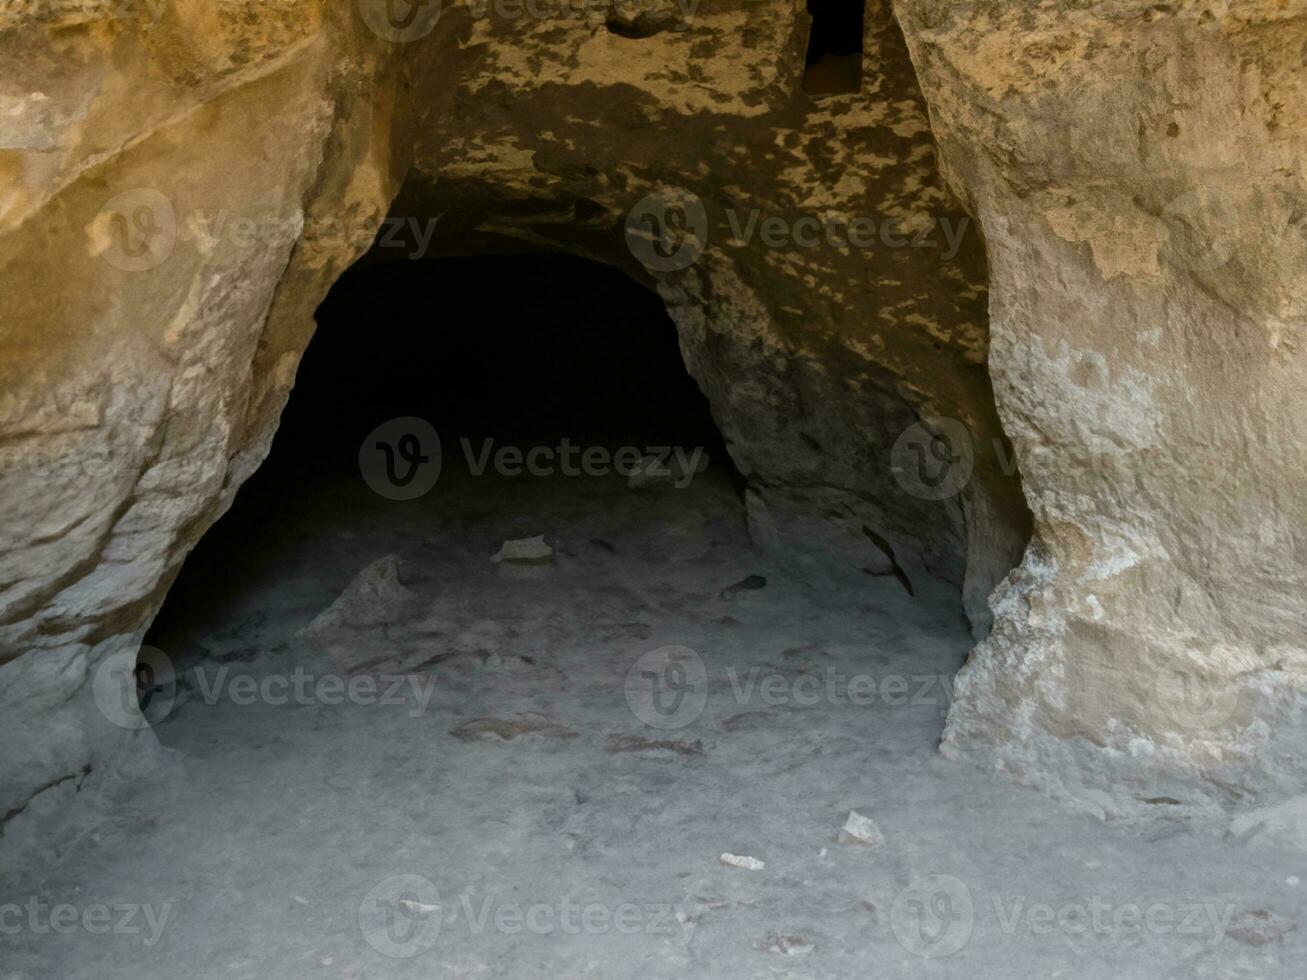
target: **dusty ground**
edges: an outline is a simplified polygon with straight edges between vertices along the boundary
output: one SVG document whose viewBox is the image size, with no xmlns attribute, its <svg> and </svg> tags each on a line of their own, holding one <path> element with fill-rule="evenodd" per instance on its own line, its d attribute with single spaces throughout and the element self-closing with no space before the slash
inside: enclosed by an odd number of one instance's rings
<svg viewBox="0 0 1307 980">
<path fill-rule="evenodd" d="M 951 678 L 970 646 L 954 597 L 917 582 L 914 602 L 893 576 L 805 586 L 766 564 L 750 549 L 732 491 L 708 474 L 683 491 L 630 492 L 618 481 L 447 481 L 419 504 L 391 504 L 354 481 L 291 500 L 251 529 L 261 546 L 173 596 L 191 607 L 156 637 L 181 677 L 174 697 L 160 689 L 147 707 L 166 752 L 151 776 L 125 781 L 89 777 L 77 793 L 70 784 L 10 822 L 5 838 L 0 976 L 8 978 L 345 977 L 913 977 L 1265 978 L 1301 976 L 1306 863 L 1298 856 L 1204 835 L 1165 820 L 1134 829 L 1100 824 L 936 755 Z M 537 534 L 556 549 L 550 567 L 503 568 L 487 560 L 505 539 Z M 851 809 L 874 820 L 885 840 L 878 846 L 838 839 Z M 722 864 L 722 854 L 758 859 L 758 871 Z M 765 576 L 765 587 L 728 589 L 749 576 Z"/>
</svg>

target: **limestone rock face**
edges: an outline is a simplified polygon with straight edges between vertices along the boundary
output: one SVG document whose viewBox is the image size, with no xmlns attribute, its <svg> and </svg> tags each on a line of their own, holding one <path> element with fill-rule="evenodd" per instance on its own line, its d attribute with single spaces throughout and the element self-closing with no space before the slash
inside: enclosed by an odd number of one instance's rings
<svg viewBox="0 0 1307 980">
<path fill-rule="evenodd" d="M 995 632 L 975 650 L 958 683 L 943 747 L 1108 813 L 1131 812 L 1157 796 L 1217 809 L 1291 792 L 1303 782 L 1301 692 L 1307 665 L 1307 446 L 1301 421 L 1307 405 L 1307 185 L 1302 167 L 1307 146 L 1307 5 L 1300 3 L 1061 3 L 1036 8 L 981 0 L 898 0 L 897 6 L 927 99 L 949 181 L 984 225 L 991 273 L 991 367 L 1000 414 L 1014 442 L 1035 523 L 1035 538 L 1020 568 L 995 596 Z"/>
<path fill-rule="evenodd" d="M 684 21 L 640 38 L 599 11 L 587 17 L 497 17 L 456 5 L 401 54 L 411 86 L 413 170 L 393 210 L 422 226 L 439 217 L 431 251 L 557 248 L 617 265 L 658 290 L 677 324 L 687 366 L 706 393 L 738 467 L 751 482 L 750 511 L 756 537 L 812 573 L 828 563 L 878 573 L 896 562 L 912 577 L 936 576 L 963 588 L 966 612 L 979 635 L 989 628 L 988 594 L 1019 558 L 1030 528 L 1011 457 L 970 452 L 971 445 L 1005 445 L 985 365 L 987 346 L 985 260 L 979 231 L 939 179 L 927 110 L 888 3 L 868 4 L 862 91 L 817 99 L 804 95 L 802 77 L 808 21 L 801 4 L 703 2 Z M 911 452 L 893 452 L 904 431 L 936 415 L 955 420 L 975 479 L 937 492 L 919 485 Z M 668 231 L 682 221 L 695 235 Z"/>
<path fill-rule="evenodd" d="M 263 456 L 312 325 L 311 312 L 337 274 L 364 249 L 392 194 L 385 134 L 385 99 L 372 99 L 381 62 L 359 52 L 360 29 L 348 18 L 314 2 L 212 4 L 181 0 L 145 17 L 145 5 L 63 6 L 6 4 L 0 34 L 0 360 L 0 658 L 0 741 L 13 768 L 0 781 L 0 816 L 21 807 L 33 793 L 123 751 L 131 733 L 116 730 L 93 704 L 94 678 L 112 653 L 137 645 L 183 558 Z M 302 232 L 317 202 L 369 224 L 362 241 L 306 241 Z"/>
<path fill-rule="evenodd" d="M 1293 738 L 1304 621 L 1303 364 L 1303 10 L 1284 2 L 1145 4 L 1120 0 L 1023 8 L 990 0 L 868 0 L 860 92 L 809 97 L 801 84 L 808 19 L 801 0 L 704 0 L 634 17 L 574 5 L 428 4 L 397 23 L 383 1 L 142 0 L 134 4 L 0 3 L 0 587 L 0 739 L 15 770 L 0 778 L 0 817 L 50 786 L 131 747 L 95 707 L 97 672 L 113 653 L 138 644 L 185 556 L 266 455 L 325 291 L 373 242 L 419 255 L 557 248 L 615 264 L 660 292 L 678 326 L 682 350 L 746 479 L 754 535 L 808 572 L 934 577 L 956 585 L 978 636 L 994 625 L 962 676 L 944 747 L 1110 813 L 1161 795 L 1216 808 L 1286 794 L 1304 782 L 1278 740 Z"/>
<path fill-rule="evenodd" d="M 924 495 L 892 467 L 896 440 L 923 417 L 949 416 L 976 445 L 1002 440 L 986 370 L 985 265 L 978 230 L 939 179 L 925 105 L 888 6 L 871 5 L 862 93 L 811 100 L 801 90 L 807 19 L 801 4 L 705 2 L 684 16 L 623 19 L 599 13 L 507 16 L 494 5 L 444 5 L 397 25 L 380 2 L 180 3 L 93 7 L 6 4 L 0 47 L 8 68 L 0 82 L 0 274 L 3 298 L 3 580 L 0 604 L 6 739 L 25 771 L 6 782 L 0 812 L 120 746 L 88 700 L 98 668 L 112 652 L 137 644 L 186 554 L 265 455 L 313 325 L 311 313 L 337 275 L 371 245 L 388 208 L 401 227 L 438 230 L 422 242 L 430 254 L 557 247 L 619 265 L 663 294 L 680 329 L 683 350 L 750 485 L 750 513 L 758 538 L 816 573 L 824 562 L 847 570 L 938 577 L 959 587 L 978 633 L 988 628 L 987 594 L 1019 557 L 1029 529 L 1015 474 L 981 458 L 968 485 Z M 648 220 L 672 197 L 704 217 L 703 239 L 668 243 Z M 58 721 L 32 722 L 32 708 L 62 705 Z M 850 244 L 849 222 L 866 219 L 860 244 Z"/>
</svg>

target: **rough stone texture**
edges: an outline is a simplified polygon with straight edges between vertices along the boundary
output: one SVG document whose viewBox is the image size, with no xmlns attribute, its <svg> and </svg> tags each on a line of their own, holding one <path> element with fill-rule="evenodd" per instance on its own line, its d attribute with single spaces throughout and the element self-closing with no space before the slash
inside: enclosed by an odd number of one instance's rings
<svg viewBox="0 0 1307 980">
<path fill-rule="evenodd" d="M 1056 3 L 1034 7 L 982 0 L 899 0 L 896 5 L 928 100 L 947 175 L 985 227 L 991 271 L 991 366 L 1000 413 L 1015 445 L 1035 523 L 1035 538 L 1020 568 L 995 596 L 996 626 L 960 675 L 943 747 L 946 755 L 971 757 L 1105 814 L 1129 813 L 1169 801 L 1214 810 L 1292 794 L 1304 786 L 1301 715 L 1307 632 L 1307 445 L 1302 436 L 1307 259 L 1303 157 L 1307 144 L 1307 6 L 1300 2 Z"/>
<path fill-rule="evenodd" d="M 20 807 L 37 790 L 122 753 L 129 735 L 108 725 L 92 704 L 88 675 L 114 651 L 138 643 L 186 553 L 223 510 L 265 452 L 312 323 L 311 312 L 333 280 L 368 243 L 305 241 L 300 234 L 316 203 L 375 226 L 393 195 L 378 61 L 359 56 L 360 29 L 344 12 L 311 2 L 210 4 L 171 1 L 157 20 L 132 17 L 128 6 L 53 15 L 47 5 L 5 4 L 0 36 L 0 263 L 0 658 L 0 743 L 5 746 L 0 815 Z M 151 207 L 151 251 L 135 257 L 123 248 L 104 205 L 125 192 L 109 210 Z M 256 231 L 237 236 L 234 223 L 243 217 L 259 224 Z"/>
<path fill-rule="evenodd" d="M 806 19 L 801 2 L 704 3 L 685 17 L 610 24 L 598 17 L 509 18 L 453 4 L 413 43 L 392 43 L 371 30 L 382 4 L 178 2 L 66 6 L 6 2 L 0 22 L 0 173 L 0 272 L 3 306 L 0 634 L 6 754 L 21 770 L 4 781 L 0 813 L 22 806 L 34 791 L 122 751 L 125 733 L 107 729 L 91 705 L 86 680 L 111 652 L 138 643 L 185 555 L 266 454 L 321 299 L 337 274 L 369 247 L 387 209 L 404 218 L 440 217 L 433 254 L 553 246 L 618 264 L 662 292 L 680 328 L 687 365 L 703 387 L 749 485 L 755 535 L 812 569 L 940 577 L 959 586 L 977 632 L 989 625 L 985 596 L 1021 554 L 1028 520 L 1014 475 L 981 458 L 976 477 L 956 498 L 918 499 L 891 475 L 891 446 L 921 416 L 959 417 L 981 445 L 1001 437 L 987 375 L 983 246 L 938 177 L 925 107 L 888 7 L 872 5 L 863 93 L 811 101 L 800 92 Z M 633 257 L 625 219 L 642 197 L 666 186 L 700 197 L 710 220 L 708 249 L 689 267 L 651 272 Z M 864 217 L 930 233 L 930 247 L 777 246 L 731 242 L 731 219 L 747 225 L 752 212 L 785 220 Z M 937 216 L 966 233 L 946 260 Z"/>
<path fill-rule="evenodd" d="M 78 8 L 6 0 L 0 10 L 0 528 L 0 739 L 7 748 L 0 815 L 125 747 L 93 708 L 85 681 L 109 653 L 139 641 L 183 558 L 266 454 L 321 299 L 336 276 L 368 248 L 384 214 L 439 219 L 432 253 L 556 247 L 620 265 L 660 291 L 680 329 L 683 350 L 746 477 L 754 535 L 821 575 L 834 563 L 911 580 L 928 573 L 956 583 L 979 634 L 987 628 L 986 596 L 1021 554 L 1029 522 L 998 416 L 1013 436 L 1038 536 L 997 597 L 997 624 L 962 676 L 944 747 L 1110 814 L 1171 800 L 1215 808 L 1288 796 L 1305 782 L 1293 752 L 1304 621 L 1303 366 L 1303 8 L 1299 2 L 1221 3 L 898 1 L 908 46 L 883 1 L 869 2 L 862 92 L 813 100 L 801 93 L 805 17 L 802 0 L 705 1 L 684 16 L 627 21 L 496 16 L 453 3 L 412 43 L 387 42 L 370 28 L 382 3 L 183 1 Z M 947 261 L 936 247 L 801 247 L 732 242 L 731 219 L 861 216 L 924 229 L 929 219 L 967 217 L 936 171 L 937 138 L 950 184 L 980 223 Z M 892 449 L 905 429 L 934 415 L 954 419 L 974 452 L 974 472 L 956 498 L 915 493 Z M 685 268 L 640 265 L 623 229 L 642 198 L 668 190 L 705 211 L 707 247 Z M 147 254 L 122 249 L 152 231 Z"/>
<path fill-rule="evenodd" d="M 602 18 L 500 19 L 455 6 L 405 56 L 415 120 L 414 170 L 394 212 L 424 222 L 439 216 L 434 252 L 555 247 L 617 265 L 659 289 L 678 325 L 687 366 L 705 391 L 737 465 L 749 480 L 754 536 L 816 571 L 835 554 L 843 566 L 882 574 L 897 563 L 910 577 L 931 573 L 963 587 L 966 611 L 980 635 L 990 626 L 986 597 L 1018 559 L 1028 536 L 1028 517 L 1013 470 L 994 454 L 976 455 L 977 475 L 958 496 L 921 500 L 894 477 L 891 456 L 896 439 L 923 415 L 960 418 L 978 445 L 1003 440 L 986 371 L 985 261 L 979 234 L 939 179 L 927 115 L 900 32 L 886 4 L 869 4 L 863 92 L 812 100 L 800 85 L 808 22 L 801 3 L 701 3 L 681 28 L 634 40 L 605 28 Z M 632 253 L 622 227 L 648 195 L 663 193 L 699 206 L 707 221 L 703 254 L 685 268 L 648 270 Z M 768 245 L 756 222 L 858 218 L 906 230 L 904 246 Z M 949 250 L 939 220 L 961 235 Z"/>
</svg>

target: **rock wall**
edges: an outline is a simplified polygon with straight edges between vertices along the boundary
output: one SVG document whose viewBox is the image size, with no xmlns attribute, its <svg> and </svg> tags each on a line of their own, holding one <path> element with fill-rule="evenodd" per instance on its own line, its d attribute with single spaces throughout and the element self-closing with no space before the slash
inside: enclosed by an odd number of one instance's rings
<svg viewBox="0 0 1307 980">
<path fill-rule="evenodd" d="M 964 589 L 965 608 L 979 636 L 989 630 L 988 594 L 1018 560 L 1029 534 L 1028 515 L 1010 456 L 969 452 L 973 445 L 1005 445 L 987 372 L 986 269 L 980 233 L 940 180 L 926 109 L 901 34 L 887 3 L 868 4 L 862 92 L 812 100 L 802 89 L 808 22 L 803 3 L 700 3 L 690 16 L 648 36 L 634 37 L 597 17 L 479 17 L 471 7 L 453 7 L 403 54 L 414 118 L 414 171 L 394 210 L 403 217 L 440 218 L 432 249 L 454 253 L 499 248 L 557 248 L 616 264 L 661 291 L 678 323 L 686 363 L 707 394 L 739 469 L 749 478 L 754 535 L 816 575 L 830 565 L 888 575 L 898 564 L 910 580 L 934 575 Z M 935 492 L 895 467 L 916 465 L 909 452 L 893 453 L 904 432 L 937 415 L 954 419 L 975 478 Z M 702 239 L 672 238 L 664 255 L 641 249 L 637 236 L 686 211 Z M 846 226 L 867 221 L 875 232 L 860 239 Z"/>
<path fill-rule="evenodd" d="M 376 227 L 392 195 L 383 63 L 362 54 L 363 31 L 343 12 L 312 2 L 250 2 L 86 5 L 5 4 L 0 35 L 0 426 L 0 707 L 0 744 L 5 745 L 0 816 L 20 810 L 34 793 L 143 748 L 134 734 L 110 724 L 94 702 L 96 668 L 115 652 L 135 649 L 188 550 L 225 509 L 266 448 L 321 296 L 369 240 L 307 243 L 301 233 L 317 201 Z"/>
<path fill-rule="evenodd" d="M 312 312 L 337 274 L 370 246 L 383 218 L 441 217 L 431 252 L 465 253 L 505 247 L 562 248 L 618 264 L 663 293 L 680 327 L 684 354 L 750 482 L 750 516 L 758 537 L 810 571 L 937 576 L 961 588 L 978 632 L 989 624 L 985 596 L 1020 555 L 1028 520 L 1013 472 L 980 460 L 971 483 L 937 495 L 893 474 L 895 441 L 922 418 L 948 414 L 968 442 L 1002 440 L 986 370 L 984 257 L 978 233 L 940 181 L 925 111 L 898 28 L 883 4 L 869 8 L 863 92 L 813 101 L 801 93 L 807 18 L 801 2 L 710 3 L 644 18 L 574 6 L 426 5 L 402 23 L 376 3 L 140 2 L 4 5 L 0 41 L 7 70 L 0 82 L 0 241 L 3 488 L 0 653 L 7 769 L 0 814 L 20 809 L 32 794 L 141 747 L 97 712 L 94 695 L 105 665 L 137 645 L 185 556 L 265 455 L 313 325 Z M 642 251 L 642 207 L 662 207 L 670 193 L 703 211 L 706 236 L 670 265 Z M 852 245 L 847 226 L 855 218 L 873 222 Z"/>
<path fill-rule="evenodd" d="M 1307 148 L 1307 3 L 1060 3 L 1033 8 L 984 0 L 896 0 L 952 185 L 984 224 L 991 268 L 991 368 L 1001 417 L 1016 447 L 1035 524 L 1035 538 L 1020 568 L 996 595 L 994 634 L 977 648 L 959 680 L 944 742 L 946 755 L 970 757 L 1106 814 L 1133 814 L 1182 804 L 1213 811 L 1301 791 L 1304 781 L 1301 699 L 1307 650 L 1307 447 L 1300 422 L 1307 404 L 1307 242 L 1304 152 Z"/>
<path fill-rule="evenodd" d="M 138 643 L 183 559 L 266 454 L 322 297 L 340 272 L 368 249 L 386 213 L 434 233 L 422 248 L 434 254 L 556 247 L 619 265 L 661 292 L 680 328 L 682 348 L 747 479 L 754 534 L 816 576 L 844 568 L 954 583 L 979 634 L 988 627 L 987 595 L 1022 554 L 1032 509 L 1036 542 L 996 594 L 994 631 L 965 669 L 943 746 L 1106 813 L 1132 812 L 1162 798 L 1219 809 L 1295 792 L 1304 781 L 1291 752 L 1303 648 L 1303 451 L 1292 417 L 1302 406 L 1302 10 L 1289 3 L 1061 3 L 1030 10 L 1001 2 L 914 0 L 868 0 L 861 92 L 812 98 L 803 93 L 803 0 L 674 3 L 639 16 L 570 4 L 425 4 L 392 21 L 383 2 L 158 0 L 74 5 L 7 0 L 0 16 L 0 642 L 1 813 L 134 747 L 95 707 L 94 682 L 107 658 Z"/>
</svg>

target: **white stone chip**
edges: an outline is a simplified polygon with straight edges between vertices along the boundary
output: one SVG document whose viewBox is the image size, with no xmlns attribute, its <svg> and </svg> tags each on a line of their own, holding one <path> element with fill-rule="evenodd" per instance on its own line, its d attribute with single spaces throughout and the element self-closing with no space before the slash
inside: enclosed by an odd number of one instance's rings
<svg viewBox="0 0 1307 980">
<path fill-rule="evenodd" d="M 877 824 L 870 818 L 851 810 L 838 838 L 840 843 L 854 843 L 878 847 L 884 845 L 884 838 Z"/>
<path fill-rule="evenodd" d="M 727 853 L 723 853 L 719 859 L 722 865 L 748 870 L 763 870 L 766 863 L 751 856 L 738 855 Z"/>
<path fill-rule="evenodd" d="M 553 549 L 545 543 L 543 535 L 528 538 L 505 541 L 498 552 L 489 559 L 496 563 L 506 562 L 525 563 L 543 563 L 552 559 Z"/>
<path fill-rule="evenodd" d="M 438 911 L 442 908 L 439 904 L 424 903 L 416 900 L 402 898 L 398 900 L 397 904 L 408 912 L 416 914 L 427 914 Z"/>
</svg>

